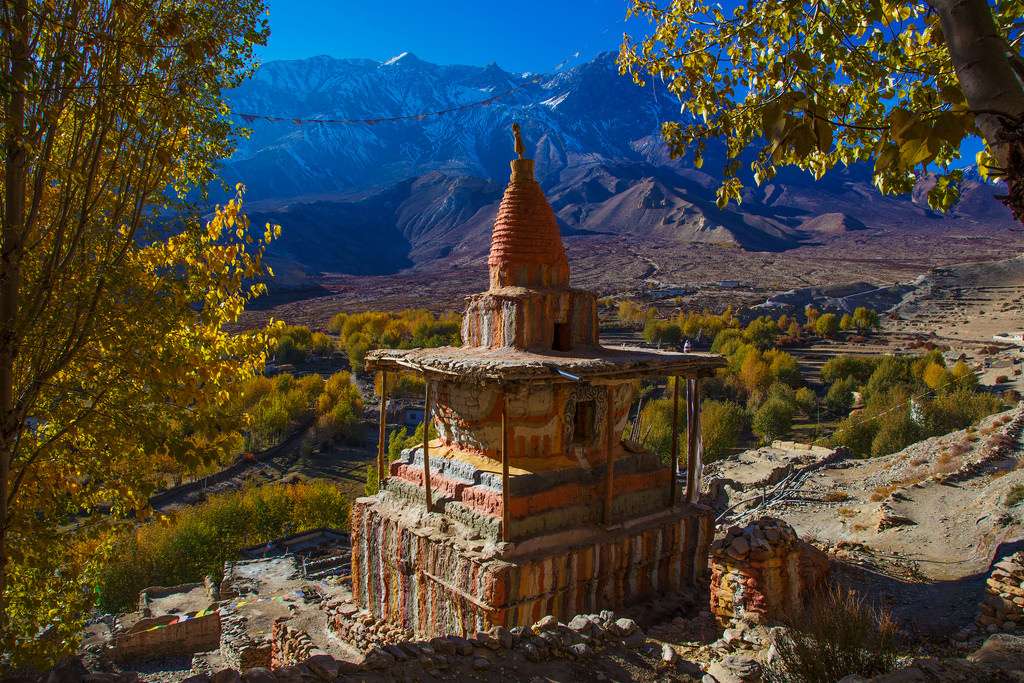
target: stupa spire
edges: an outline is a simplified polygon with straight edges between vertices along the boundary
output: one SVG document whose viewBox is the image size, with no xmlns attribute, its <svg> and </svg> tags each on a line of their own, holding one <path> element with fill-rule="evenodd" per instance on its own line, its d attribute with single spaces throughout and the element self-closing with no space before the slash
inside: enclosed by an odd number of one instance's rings
<svg viewBox="0 0 1024 683">
<path fill-rule="evenodd" d="M 518 158 L 511 160 L 511 175 L 493 226 L 489 260 L 491 289 L 512 286 L 531 288 L 567 288 L 569 283 L 568 262 L 558 229 L 557 219 L 534 175 L 534 160 L 524 158 L 525 149 L 519 124 L 513 123 L 514 148 Z"/>
</svg>

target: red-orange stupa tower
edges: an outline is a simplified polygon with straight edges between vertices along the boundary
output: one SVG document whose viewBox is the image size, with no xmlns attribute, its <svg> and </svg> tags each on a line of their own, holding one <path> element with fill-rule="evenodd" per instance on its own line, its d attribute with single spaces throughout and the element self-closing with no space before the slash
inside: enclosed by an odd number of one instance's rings
<svg viewBox="0 0 1024 683">
<path fill-rule="evenodd" d="M 569 287 L 569 266 L 554 214 L 534 176 L 533 160 L 523 158 L 523 144 L 515 125 L 517 159 L 511 162 L 511 177 L 494 222 L 489 260 L 489 290 L 470 297 L 463 322 L 461 347 L 374 351 L 367 355 L 367 368 L 385 373 L 418 372 L 427 381 L 426 412 L 439 437 L 407 451 L 385 471 L 381 452 L 381 491 L 375 496 L 357 499 L 352 511 L 353 593 L 359 607 L 425 637 L 470 633 L 495 625 L 524 625 L 546 614 L 562 616 L 611 608 L 684 589 L 705 572 L 712 527 L 710 509 L 685 499 L 678 489 L 675 467 L 621 438 L 643 376 L 701 377 L 724 364 L 718 355 L 600 347 L 595 294 Z"/>
</svg>

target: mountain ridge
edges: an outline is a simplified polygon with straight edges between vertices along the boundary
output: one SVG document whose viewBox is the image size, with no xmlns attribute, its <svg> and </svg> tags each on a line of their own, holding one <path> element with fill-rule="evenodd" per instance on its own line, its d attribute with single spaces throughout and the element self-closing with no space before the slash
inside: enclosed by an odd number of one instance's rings
<svg viewBox="0 0 1024 683">
<path fill-rule="evenodd" d="M 347 125 L 251 121 L 252 135 L 223 167 L 224 180 L 246 182 L 260 219 L 282 223 L 286 237 L 267 254 L 289 271 L 314 277 L 322 273 L 385 274 L 445 261 L 476 258 L 486 251 L 490 227 L 512 158 L 510 123 L 519 122 L 542 185 L 568 239 L 594 234 L 623 235 L 632 240 L 655 240 L 679 249 L 696 242 L 769 252 L 885 231 L 1003 230 L 1015 224 L 1008 211 L 994 199 L 995 188 L 967 176 L 962 201 L 948 214 L 938 215 L 923 203 L 929 180 L 923 177 L 911 197 L 882 197 L 872 185 L 869 166 L 837 168 L 819 181 L 796 169 L 782 169 L 770 183 L 745 188 L 741 204 L 719 209 L 713 201 L 725 152 L 711 144 L 702 170 L 685 159 L 671 159 L 658 131 L 663 121 L 679 119 L 679 105 L 659 86 L 640 88 L 619 74 L 611 52 L 557 74 L 516 74 L 496 66 L 435 65 L 407 52 L 385 61 L 320 57 L 268 63 L 228 97 L 233 111 L 296 119 L 370 119 L 378 122 Z M 387 121 L 381 119 L 452 109 L 443 115 Z M 485 106 L 478 103 L 502 95 Z"/>
</svg>

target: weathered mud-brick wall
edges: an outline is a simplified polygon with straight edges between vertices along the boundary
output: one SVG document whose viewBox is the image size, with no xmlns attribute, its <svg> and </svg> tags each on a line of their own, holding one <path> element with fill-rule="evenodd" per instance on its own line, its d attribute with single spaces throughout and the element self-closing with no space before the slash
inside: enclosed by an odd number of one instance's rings
<svg viewBox="0 0 1024 683">
<path fill-rule="evenodd" d="M 824 553 L 798 538 L 793 528 L 783 521 L 773 518 L 761 518 L 742 528 L 732 526 L 724 537 L 711 545 L 711 611 L 722 625 L 736 619 L 763 623 L 773 620 L 802 605 L 804 601 L 823 581 L 828 572 L 828 561 Z"/>
<path fill-rule="evenodd" d="M 144 619 L 135 624 L 131 630 L 118 635 L 113 642 L 113 658 L 117 661 L 141 660 L 169 656 L 179 656 L 217 649 L 221 635 L 221 624 L 219 611 L 174 623 L 167 623 L 178 618 L 173 615 Z"/>
<path fill-rule="evenodd" d="M 989 630 L 1013 630 L 1024 627 L 1024 551 L 1005 557 L 994 565 L 992 572 L 986 582 L 986 595 L 981 604 L 977 622 L 981 626 Z"/>
<path fill-rule="evenodd" d="M 564 616 L 617 608 L 660 594 L 684 590 L 704 575 L 713 521 L 710 509 L 690 505 L 683 514 L 666 514 L 660 523 L 647 523 L 642 529 L 613 531 L 552 553 L 508 560 L 467 547 L 461 540 L 435 528 L 414 526 L 374 498 L 357 499 L 352 511 L 353 565 L 353 592 L 357 605 L 377 619 L 390 621 L 422 637 L 470 634 L 497 626 L 529 625 L 544 615 Z"/>
</svg>

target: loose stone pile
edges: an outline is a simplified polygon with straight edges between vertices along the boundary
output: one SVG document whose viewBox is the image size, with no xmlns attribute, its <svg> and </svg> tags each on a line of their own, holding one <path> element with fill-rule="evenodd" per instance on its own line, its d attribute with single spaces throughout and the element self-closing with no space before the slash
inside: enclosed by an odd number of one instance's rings
<svg viewBox="0 0 1024 683">
<path fill-rule="evenodd" d="M 266 667 L 270 666 L 271 650 L 271 643 L 267 641 L 256 641 L 248 631 L 246 616 L 228 608 L 221 608 L 221 626 L 220 651 L 225 661 L 231 666 L 240 670 L 256 667 Z"/>
<path fill-rule="evenodd" d="M 356 605 L 346 600 L 336 599 L 323 602 L 320 607 L 328 613 L 328 629 L 340 638 L 363 652 L 367 652 L 376 647 L 383 647 L 390 643 L 412 640 L 414 636 L 412 632 L 388 621 L 375 620 L 369 612 L 360 611 Z"/>
<path fill-rule="evenodd" d="M 299 664 L 319 655 L 327 654 L 315 646 L 307 632 L 287 625 L 288 617 L 280 617 L 275 622 L 272 629 L 270 667 L 277 668 Z"/>
<path fill-rule="evenodd" d="M 744 527 L 732 526 L 723 537 L 711 545 L 711 611 L 722 626 L 741 619 L 754 623 L 762 623 L 781 616 L 802 604 L 812 591 L 823 582 L 828 570 L 828 559 L 822 552 L 799 539 L 791 526 L 782 520 L 766 517 L 754 521 Z"/>
<path fill-rule="evenodd" d="M 1024 625 L 1024 550 L 1006 557 L 996 563 L 987 581 L 987 593 L 981 604 L 980 612 L 976 620 L 978 625 L 990 632 L 1016 630 Z"/>
<path fill-rule="evenodd" d="M 472 658 L 473 669 L 482 670 L 490 668 L 492 660 L 484 655 L 489 651 L 499 655 L 503 652 L 519 653 L 530 662 L 539 662 L 554 658 L 586 660 L 605 648 L 611 646 L 623 646 L 629 649 L 638 649 L 646 643 L 646 636 L 633 619 L 618 617 L 607 609 L 599 614 L 577 615 L 567 624 L 560 623 L 553 615 L 545 616 L 530 627 L 514 627 L 509 629 L 499 626 L 477 633 L 471 639 L 456 636 L 436 637 L 426 641 L 409 641 L 372 649 L 366 656 L 364 664 L 369 669 L 386 669 L 397 663 L 415 659 L 427 670 L 447 668 L 454 665 L 457 658 Z M 674 652 L 662 654 L 666 665 L 676 663 Z"/>
</svg>

